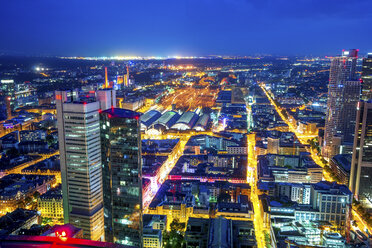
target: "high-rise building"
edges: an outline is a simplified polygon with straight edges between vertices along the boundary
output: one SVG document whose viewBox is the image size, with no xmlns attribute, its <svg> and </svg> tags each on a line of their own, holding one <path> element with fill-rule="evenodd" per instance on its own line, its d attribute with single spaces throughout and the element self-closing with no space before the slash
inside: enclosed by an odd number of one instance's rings
<svg viewBox="0 0 372 248">
<path fill-rule="evenodd" d="M 119 243 L 136 247 L 142 247 L 142 178 L 141 155 L 141 139 L 139 114 L 130 110 L 113 108 L 101 112 L 101 133 L 102 155 L 104 208 L 105 222 L 105 233 L 106 241 Z"/>
<path fill-rule="evenodd" d="M 369 202 L 372 202 L 372 102 L 358 102 L 357 114 L 356 123 L 354 144 L 352 158 L 349 187 L 352 192 L 356 198 L 361 200 L 365 199 Z"/>
<path fill-rule="evenodd" d="M 15 84 L 14 80 L 10 79 L 3 79 L 5 80 L 1 80 L 0 89 L 3 93 L 4 96 L 8 96 L 6 97 L 7 103 L 7 112 L 14 110 L 16 98 L 15 95 Z M 8 112 L 8 117 L 9 119 L 10 115 Z"/>
<path fill-rule="evenodd" d="M 7 109 L 8 111 L 7 104 L 7 99 L 5 99 L 9 96 L 5 96 L 3 92 L 0 89 L 0 121 L 6 120 L 8 117 L 8 113 Z"/>
<path fill-rule="evenodd" d="M 328 90 L 328 97 L 325 130 L 323 149 L 322 154 L 329 159 L 340 153 L 340 147 L 345 144 L 349 144 L 351 146 L 354 139 L 354 133 L 357 101 L 359 101 L 361 85 L 356 75 L 356 66 L 358 50 L 353 49 L 349 51 L 343 51 L 342 56 L 333 58 L 331 62 L 330 71 Z"/>
<path fill-rule="evenodd" d="M 104 240 L 103 196 L 102 191 L 102 173 L 100 127 L 100 120 L 99 113 L 103 108 L 101 107 L 110 108 L 116 106 L 111 97 L 115 92 L 110 89 L 97 92 L 97 99 L 93 97 L 80 102 L 77 92 L 60 91 L 56 91 L 56 101 L 58 128 L 60 156 L 64 214 L 65 223 L 69 223 L 79 228 L 83 229 L 84 238 L 94 240 Z"/>
<path fill-rule="evenodd" d="M 129 77 L 129 67 L 127 64 L 126 69 L 126 73 L 124 77 L 124 81 L 126 81 L 124 83 L 125 87 L 129 87 L 130 82 L 128 81 L 130 80 Z"/>
<path fill-rule="evenodd" d="M 371 100 L 372 98 L 372 53 L 369 53 L 367 57 L 363 59 L 362 72 L 362 77 L 361 75 L 362 81 L 362 90 L 361 99 L 365 101 Z"/>
</svg>

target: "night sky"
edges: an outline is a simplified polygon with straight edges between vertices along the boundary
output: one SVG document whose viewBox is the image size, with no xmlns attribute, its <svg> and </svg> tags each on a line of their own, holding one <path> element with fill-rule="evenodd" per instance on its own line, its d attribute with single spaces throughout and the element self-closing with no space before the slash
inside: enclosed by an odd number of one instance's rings
<svg viewBox="0 0 372 248">
<path fill-rule="evenodd" d="M 339 54 L 342 49 L 359 48 L 361 53 L 372 52 L 372 0 L 202 0 L 54 0 L 0 0 L 0 53 L 32 55 L 90 56 L 137 55 L 143 56 L 204 55 L 248 55 L 263 54 L 286 55 L 330 55 Z"/>
</svg>

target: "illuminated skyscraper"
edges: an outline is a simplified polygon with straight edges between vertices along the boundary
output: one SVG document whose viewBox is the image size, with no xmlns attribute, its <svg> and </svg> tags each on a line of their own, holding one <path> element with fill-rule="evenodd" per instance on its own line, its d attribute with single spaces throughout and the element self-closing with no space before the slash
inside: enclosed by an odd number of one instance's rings
<svg viewBox="0 0 372 248">
<path fill-rule="evenodd" d="M 356 123 L 354 144 L 352 158 L 351 171 L 350 178 L 350 182 L 349 186 L 355 197 L 362 200 L 365 199 L 371 204 L 372 200 L 372 102 L 358 102 L 357 114 Z"/>
<path fill-rule="evenodd" d="M 126 69 L 126 73 L 124 77 L 125 77 L 124 80 L 125 82 L 124 83 L 125 87 L 128 87 L 129 85 L 129 67 L 127 64 Z"/>
<path fill-rule="evenodd" d="M 372 53 L 369 53 L 367 57 L 363 59 L 362 74 L 361 78 L 362 78 L 363 83 L 362 84 L 362 92 L 361 99 L 365 101 L 371 100 L 372 98 Z"/>
<path fill-rule="evenodd" d="M 7 96 L 6 100 L 9 101 L 6 103 L 10 106 L 7 106 L 8 112 L 13 111 L 15 106 L 16 99 L 15 94 L 15 85 L 16 87 L 14 80 L 9 79 L 5 79 L 0 81 L 0 89 L 3 93 L 4 96 Z M 10 114 L 8 113 L 8 119 L 10 116 Z"/>
<path fill-rule="evenodd" d="M 357 79 L 355 70 L 356 68 L 357 56 L 358 50 L 353 49 L 349 51 L 343 51 L 342 56 L 333 58 L 331 62 L 328 91 L 327 113 L 326 115 L 325 132 L 323 150 L 323 155 L 330 159 L 335 155 L 339 154 L 341 145 L 345 143 L 352 144 L 354 137 L 354 133 L 356 113 L 356 107 L 359 100 L 361 87 L 360 81 Z"/>
<path fill-rule="evenodd" d="M 104 211 L 105 221 L 105 233 L 106 241 L 119 243 L 136 247 L 141 247 L 142 239 L 142 178 L 141 155 L 141 140 L 139 114 L 130 110 L 111 108 L 101 113 L 101 142 L 102 146 L 103 178 Z"/>
<path fill-rule="evenodd" d="M 61 91 L 56 91 L 56 101 L 58 128 L 61 170 L 64 214 L 65 223 L 69 223 L 75 226 L 83 229 L 84 238 L 94 240 L 104 240 L 103 196 L 102 191 L 102 173 L 100 131 L 99 113 L 103 107 L 108 108 L 115 107 L 115 102 L 113 102 L 111 96 L 116 93 L 112 90 L 97 91 L 97 98 L 91 98 L 84 101 L 79 101 L 78 96 L 76 92 Z"/>
</svg>

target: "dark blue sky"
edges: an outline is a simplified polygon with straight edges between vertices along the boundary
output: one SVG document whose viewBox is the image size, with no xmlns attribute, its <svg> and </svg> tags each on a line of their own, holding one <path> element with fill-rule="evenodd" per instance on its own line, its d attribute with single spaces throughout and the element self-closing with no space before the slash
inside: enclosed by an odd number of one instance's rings
<svg viewBox="0 0 372 248">
<path fill-rule="evenodd" d="M 263 54 L 292 55 L 330 55 L 340 53 L 340 49 L 359 48 L 361 53 L 372 52 L 372 0 L 165 0 L 0 0 L 0 52 L 40 55 L 78 56 L 127 55 L 157 56 L 178 55 L 242 55 Z"/>
</svg>

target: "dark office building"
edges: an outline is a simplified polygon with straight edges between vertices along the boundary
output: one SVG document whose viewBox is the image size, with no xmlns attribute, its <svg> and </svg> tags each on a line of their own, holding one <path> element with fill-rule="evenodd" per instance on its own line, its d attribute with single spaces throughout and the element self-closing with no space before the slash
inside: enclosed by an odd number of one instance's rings
<svg viewBox="0 0 372 248">
<path fill-rule="evenodd" d="M 349 186 L 355 197 L 360 200 L 367 200 L 365 203 L 372 202 L 372 103 L 363 102 L 359 102 L 357 109 L 357 113 L 354 144 L 353 150 L 351 167 L 350 182 Z"/>
<path fill-rule="evenodd" d="M 365 101 L 372 100 L 372 53 L 371 53 L 366 56 L 368 57 L 363 59 L 362 72 L 362 77 L 361 75 L 362 81 L 362 94 L 361 99 Z"/>
<path fill-rule="evenodd" d="M 105 240 L 109 242 L 114 242 L 136 247 L 142 247 L 142 181 L 141 154 L 141 144 L 139 114 L 129 110 L 116 108 L 112 108 L 101 112 L 100 117 L 101 140 L 102 152 L 104 211 L 105 235 Z"/>
<path fill-rule="evenodd" d="M 7 111 L 6 97 L 2 91 L 0 91 L 0 121 L 6 120 L 8 116 Z"/>
</svg>

